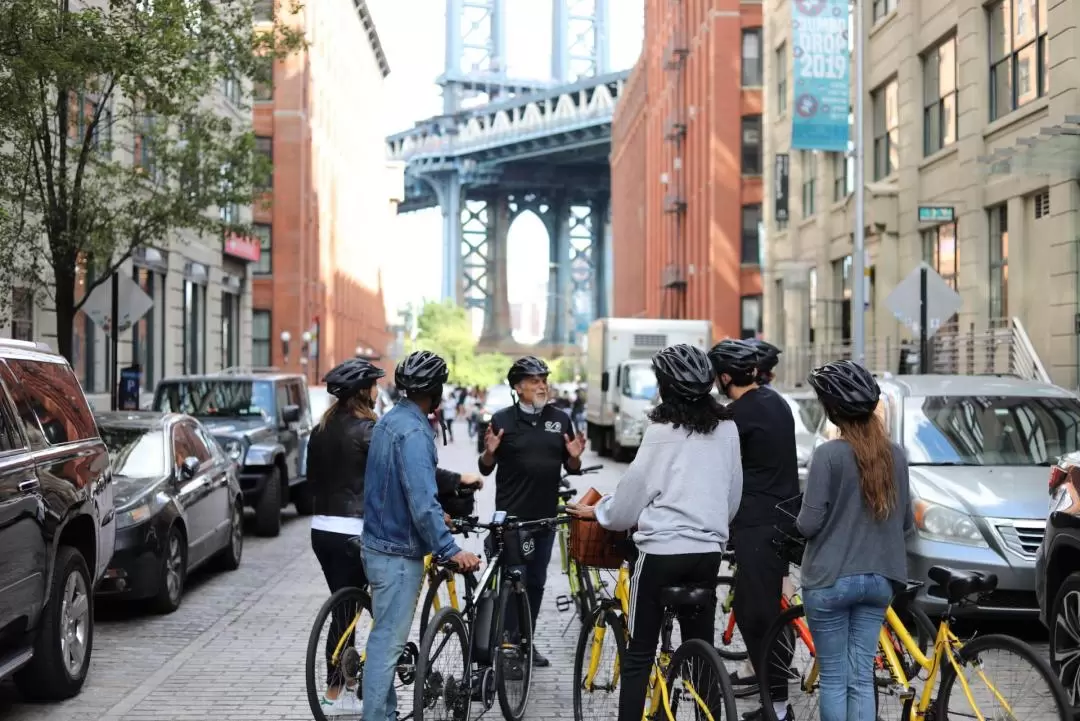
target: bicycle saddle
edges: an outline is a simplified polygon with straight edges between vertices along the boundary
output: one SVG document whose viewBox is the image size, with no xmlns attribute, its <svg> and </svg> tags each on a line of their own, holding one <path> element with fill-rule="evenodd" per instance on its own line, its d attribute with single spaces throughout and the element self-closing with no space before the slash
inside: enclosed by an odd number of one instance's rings
<svg viewBox="0 0 1080 721">
<path fill-rule="evenodd" d="M 715 602 L 715 588 L 688 586 L 672 586 L 661 588 L 661 602 L 663 606 L 677 608 L 706 606 Z"/>
<path fill-rule="evenodd" d="M 558 495 L 561 500 L 565 503 L 569 502 L 577 493 L 576 489 L 572 488 L 568 488 L 560 491 Z"/>
<path fill-rule="evenodd" d="M 957 570 L 941 566 L 934 566 L 928 572 L 929 578 L 935 585 L 928 591 L 933 595 L 946 598 L 950 603 L 957 603 L 972 595 L 990 592 L 997 588 L 998 578 L 996 574 L 975 571 Z"/>
</svg>

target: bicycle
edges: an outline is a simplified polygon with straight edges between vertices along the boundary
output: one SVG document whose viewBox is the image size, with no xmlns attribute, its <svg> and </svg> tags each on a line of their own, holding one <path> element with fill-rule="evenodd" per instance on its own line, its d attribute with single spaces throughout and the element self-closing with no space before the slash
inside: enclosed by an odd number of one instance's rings
<svg viewBox="0 0 1080 721">
<path fill-rule="evenodd" d="M 570 590 L 569 594 L 556 597 L 555 604 L 558 611 L 564 612 L 573 608 L 576 615 L 583 623 L 596 606 L 598 601 L 598 595 L 604 584 L 598 570 L 580 565 L 569 553 L 569 537 L 566 525 L 560 525 L 557 532 L 557 538 L 562 572 L 568 577 Z M 558 512 L 561 517 L 565 515 L 565 506 L 577 493 L 576 489 L 570 486 L 569 474 L 564 474 L 560 482 Z M 579 475 L 585 475 L 594 473 L 602 469 L 602 464 L 580 469 Z"/>
<path fill-rule="evenodd" d="M 927 654 L 908 630 L 895 609 L 894 604 L 911 604 L 923 583 L 910 583 L 887 609 L 879 640 L 880 655 L 875 670 L 884 671 L 887 676 L 874 678 L 879 710 L 884 696 L 900 701 L 900 720 L 934 719 L 938 721 L 960 716 L 981 719 L 1072 719 L 1072 711 L 1063 688 L 1047 662 L 1029 645 L 1013 636 L 992 634 L 961 641 L 952 631 L 952 608 L 976 602 L 979 596 L 992 592 L 997 586 L 997 575 L 937 566 L 929 570 L 930 594 L 948 600 L 937 626 L 931 652 Z M 1008 689 L 991 684 L 986 676 L 983 656 L 992 651 L 1011 652 L 1028 664 L 1045 683 L 1049 693 L 1027 690 L 1017 699 L 1025 706 L 1018 717 L 1004 698 Z M 820 673 L 816 657 L 812 657 L 809 668 L 804 672 L 792 674 L 793 669 L 778 668 L 776 663 L 765 664 L 761 679 L 761 695 L 766 721 L 776 721 L 771 696 L 770 680 L 773 675 L 789 674 L 789 679 L 797 682 L 796 689 L 810 699 L 811 707 L 795 716 L 800 719 L 813 717 L 817 710 L 816 695 Z M 988 701 L 1000 701 L 1005 707 L 1005 716 L 982 713 L 964 670 L 969 665 L 986 684 Z M 784 630 L 794 619 L 804 617 L 803 606 L 793 606 L 776 621 L 766 636 L 766 648 L 770 649 L 779 641 Z M 952 712 L 949 702 L 958 679 L 961 693 L 960 701 L 967 706 Z M 927 673 L 921 693 L 917 693 L 913 683 L 923 672 Z M 1029 706 L 1045 701 L 1046 708 L 1041 710 Z M 895 646 L 897 640 L 901 648 L 899 654 Z M 901 654 L 912 662 L 906 664 Z"/>
<path fill-rule="evenodd" d="M 704 613 L 716 602 L 714 588 L 670 587 L 662 590 L 664 610 L 659 648 L 650 674 L 643 717 L 645 721 L 674 720 L 681 700 L 690 699 L 696 717 L 713 721 L 721 712 L 728 721 L 735 721 L 738 717 L 734 693 L 724 664 L 713 646 L 698 638 L 685 641 L 676 650 L 672 643 L 674 621 L 680 611 Z M 586 621 L 580 633 L 575 655 L 573 708 L 575 721 L 598 718 L 598 714 L 584 711 L 586 696 L 592 698 L 593 694 L 617 701 L 621 661 L 626 652 L 630 598 L 630 572 L 625 563 L 619 570 L 613 598 L 602 599 Z M 616 642 L 610 680 L 605 683 L 596 682 L 603 655 L 603 644 L 609 629 Z M 687 673 L 683 669 L 696 661 L 703 663 L 700 671 Z M 709 681 L 701 685 L 701 671 L 710 673 Z"/>
<path fill-rule="evenodd" d="M 501 711 L 506 721 L 521 721 L 529 699 L 532 676 L 532 620 L 522 567 L 536 546 L 527 532 L 532 529 L 550 529 L 567 521 L 563 518 L 522 521 L 507 516 L 506 511 L 495 511 L 490 523 L 480 523 L 476 517 L 454 520 L 454 525 L 465 531 L 488 531 L 485 547 L 487 564 L 475 588 L 466 599 L 464 610 L 444 607 L 432 618 L 421 641 L 414 690 L 413 717 L 418 721 L 428 718 L 448 718 L 454 721 L 468 721 L 473 701 L 481 702 L 485 712 L 493 706 L 497 695 Z M 460 666 L 447 671 L 435 666 L 442 657 L 451 662 L 460 660 Z M 509 614 L 515 614 L 518 630 L 512 633 L 508 628 Z M 443 654 L 451 640 L 457 637 L 459 650 Z M 520 682 L 519 694 L 512 698 L 510 684 Z M 436 708 L 441 705 L 447 716 L 435 716 Z"/>
</svg>

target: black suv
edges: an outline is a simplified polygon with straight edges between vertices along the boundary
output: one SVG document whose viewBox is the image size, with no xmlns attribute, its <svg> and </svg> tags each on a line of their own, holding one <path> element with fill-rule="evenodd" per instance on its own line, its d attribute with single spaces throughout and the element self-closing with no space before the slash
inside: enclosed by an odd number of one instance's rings
<svg viewBox="0 0 1080 721">
<path fill-rule="evenodd" d="M 102 578 L 113 553 L 116 527 L 110 460 L 84 393 L 66 360 L 43 345 L 0 338 L 0 679 L 14 673 L 16 683 L 26 697 L 55 700 L 72 697 L 81 690 L 90 664 L 94 626 L 94 588 Z"/>
<path fill-rule="evenodd" d="M 255 508 L 257 533 L 266 536 L 278 536 L 281 526 L 281 511 L 291 500 L 299 514 L 306 515 L 312 512 L 312 502 L 305 486 L 307 442 L 312 426 L 306 381 L 302 375 L 265 372 L 245 373 L 225 372 L 220 374 L 164 379 L 156 387 L 153 409 L 166 412 L 186 413 L 199 419 L 236 463 L 246 505 Z"/>
</svg>

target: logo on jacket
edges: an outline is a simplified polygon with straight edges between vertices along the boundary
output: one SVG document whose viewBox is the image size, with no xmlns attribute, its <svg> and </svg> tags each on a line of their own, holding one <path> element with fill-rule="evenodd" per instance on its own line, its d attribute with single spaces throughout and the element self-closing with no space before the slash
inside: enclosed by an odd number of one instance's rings
<svg viewBox="0 0 1080 721">
<path fill-rule="evenodd" d="M 535 549 L 535 542 L 533 538 L 528 538 L 523 541 L 521 546 L 522 554 L 527 557 L 533 553 Z"/>
<path fill-rule="evenodd" d="M 560 422 L 556 421 L 545 421 L 545 431 L 553 433 L 562 433 L 562 426 Z"/>
</svg>

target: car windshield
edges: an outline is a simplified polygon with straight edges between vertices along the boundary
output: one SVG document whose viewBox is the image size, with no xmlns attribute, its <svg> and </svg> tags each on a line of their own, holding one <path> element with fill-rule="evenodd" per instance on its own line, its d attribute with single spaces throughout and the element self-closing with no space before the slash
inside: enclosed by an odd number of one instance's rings
<svg viewBox="0 0 1080 721">
<path fill-rule="evenodd" d="M 269 381 L 234 380 L 230 379 L 200 379 L 159 384 L 153 410 L 182 413 L 203 417 L 234 417 L 265 416 L 273 419 L 275 404 L 273 384 Z"/>
<path fill-rule="evenodd" d="M 134 478 L 160 477 L 166 474 L 164 434 L 160 428 L 148 429 L 101 426 L 99 431 L 109 450 L 114 474 Z"/>
<path fill-rule="evenodd" d="M 904 402 L 903 426 L 904 443 L 911 465 L 1041 466 L 1051 464 L 1061 455 L 1080 450 L 1080 401 L 1071 398 L 1012 396 L 931 396 L 906 398 Z"/>
<path fill-rule="evenodd" d="M 514 402 L 511 393 L 511 388 L 507 385 L 496 385 L 487 389 L 484 404 L 487 409 L 491 411 L 496 411 L 511 406 Z"/>
<path fill-rule="evenodd" d="M 783 397 L 791 409 L 795 422 L 795 430 L 797 434 L 807 434 L 811 433 L 811 428 L 817 428 L 818 421 L 812 417 L 812 413 L 803 407 L 801 399 L 796 399 L 790 396 L 784 395 Z"/>
<path fill-rule="evenodd" d="M 627 366 L 624 370 L 622 382 L 622 395 L 635 400 L 652 400 L 657 394 L 658 388 L 655 374 L 651 366 L 637 365 L 635 366 Z"/>
<path fill-rule="evenodd" d="M 334 397 L 329 394 L 325 387 L 317 386 L 309 387 L 309 401 L 311 417 L 317 424 L 326 411 L 334 401 Z"/>
</svg>

